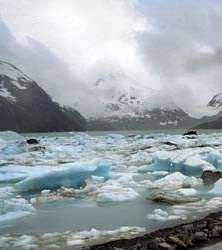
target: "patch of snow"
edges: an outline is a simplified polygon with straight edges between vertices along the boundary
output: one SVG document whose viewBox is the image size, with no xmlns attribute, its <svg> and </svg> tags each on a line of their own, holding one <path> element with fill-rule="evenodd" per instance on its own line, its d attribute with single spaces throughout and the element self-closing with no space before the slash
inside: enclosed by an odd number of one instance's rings
<svg viewBox="0 0 222 250">
<path fill-rule="evenodd" d="M 0 88 L 0 96 L 4 97 L 5 98 L 11 102 L 16 102 L 16 97 L 15 97 L 5 88 Z"/>
<path fill-rule="evenodd" d="M 24 73 L 14 66 L 6 62 L 0 61 L 0 75 L 9 77 L 11 79 L 11 83 L 17 88 L 21 90 L 25 90 L 27 88 L 26 83 L 27 85 L 27 82 L 31 81 Z M 24 83 L 20 83 L 19 80 L 22 82 L 26 81 L 25 82 L 25 85 Z M 2 89 L 4 89 L 3 86 L 2 87 L 1 85 Z"/>
</svg>

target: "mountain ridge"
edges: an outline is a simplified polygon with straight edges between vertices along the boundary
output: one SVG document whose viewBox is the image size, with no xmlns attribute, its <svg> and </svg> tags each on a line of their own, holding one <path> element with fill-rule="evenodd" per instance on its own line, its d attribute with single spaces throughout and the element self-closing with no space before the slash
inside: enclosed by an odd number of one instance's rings
<svg viewBox="0 0 222 250">
<path fill-rule="evenodd" d="M 216 115 L 212 116 L 208 121 L 206 120 L 199 124 L 196 128 L 201 129 L 222 129 L 222 93 L 220 93 L 213 96 L 213 97 L 209 102 L 207 105 L 207 107 L 213 108 L 216 112 Z"/>
<path fill-rule="evenodd" d="M 82 131 L 86 129 L 86 121 L 78 112 L 70 108 L 62 107 L 58 104 L 52 101 L 51 97 L 34 81 L 25 74 L 18 68 L 12 64 L 5 61 L 0 60 L 0 117 L 1 121 L 0 126 L 0 130 L 11 130 L 21 132 L 51 132 L 70 131 L 75 130 Z"/>
</svg>

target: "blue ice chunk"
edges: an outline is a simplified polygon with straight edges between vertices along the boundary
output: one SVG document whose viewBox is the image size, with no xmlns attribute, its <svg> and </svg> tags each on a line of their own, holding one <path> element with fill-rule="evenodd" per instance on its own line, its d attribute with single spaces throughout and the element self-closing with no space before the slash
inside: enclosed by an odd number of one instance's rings
<svg viewBox="0 0 222 250">
<path fill-rule="evenodd" d="M 13 182 L 15 183 L 23 180 L 26 178 L 35 174 L 35 175 L 41 173 L 47 173 L 50 171 L 48 167 L 42 166 L 33 167 L 18 165 L 9 165 L 1 167 L 0 168 L 0 184 L 3 183 L 9 183 Z"/>
<path fill-rule="evenodd" d="M 124 135 L 120 134 L 110 134 L 106 135 L 106 138 L 110 138 L 120 140 L 120 139 L 124 139 L 126 137 Z"/>
<path fill-rule="evenodd" d="M 12 144 L 8 144 L 3 148 L 1 150 L 0 154 L 4 156 L 13 155 L 20 154 L 26 152 L 26 149 L 24 144 L 20 142 L 17 142 L 16 140 L 16 142 Z"/>
<path fill-rule="evenodd" d="M 153 156 L 153 164 L 150 165 L 150 171 L 166 171 L 170 173 L 179 172 L 180 172 L 185 175 L 190 176 L 201 176 L 201 175 L 205 169 L 209 170 L 215 170 L 214 166 L 203 160 L 198 155 L 193 157 L 194 156 L 189 156 L 184 153 L 184 157 L 180 157 L 180 153 L 170 153 L 166 151 L 167 152 L 162 151 L 164 152 L 159 152 Z"/>
<path fill-rule="evenodd" d="M 205 160 L 210 163 L 214 166 L 215 166 L 218 171 L 222 171 L 222 155 L 220 151 L 216 150 L 212 150 L 207 154 L 205 154 L 201 157 Z"/>
<path fill-rule="evenodd" d="M 109 173 L 110 167 L 108 163 L 103 161 L 101 162 L 96 162 L 77 164 L 65 164 L 61 167 L 59 169 L 53 170 L 47 173 L 40 174 L 31 176 L 20 182 L 15 185 L 16 189 L 20 192 L 36 191 L 40 191 L 46 189 L 52 190 L 61 187 L 61 186 L 77 188 L 84 184 L 86 180 L 91 178 L 93 176 L 104 177 L 105 180 L 109 178 Z"/>
<path fill-rule="evenodd" d="M 222 193 L 222 179 L 219 180 L 215 183 L 214 188 L 210 191 L 208 192 L 211 194 L 216 195 L 220 195 L 221 197 Z"/>
<path fill-rule="evenodd" d="M 17 133 L 12 131 L 2 131 L 4 132 L 0 132 L 0 139 L 4 140 L 5 141 L 24 141 L 24 137 Z"/>
<path fill-rule="evenodd" d="M 0 156 L 5 156 L 19 154 L 25 152 L 25 142 L 24 144 L 25 139 L 24 137 L 15 132 L 7 131 L 5 132 L 0 132 L 0 141 L 1 145 L 0 150 Z"/>
</svg>

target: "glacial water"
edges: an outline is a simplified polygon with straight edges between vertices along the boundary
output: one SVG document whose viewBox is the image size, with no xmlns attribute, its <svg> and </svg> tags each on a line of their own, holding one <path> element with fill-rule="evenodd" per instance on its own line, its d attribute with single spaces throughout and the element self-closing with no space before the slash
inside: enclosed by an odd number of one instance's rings
<svg viewBox="0 0 222 250">
<path fill-rule="evenodd" d="M 99 132 L 74 133 L 26 134 L 21 135 L 11 132 L 0 132 L 0 248 L 13 247 L 41 249 L 42 245 L 58 247 L 89 244 L 106 239 L 132 236 L 145 231 L 149 231 L 195 219 L 222 207 L 222 181 L 218 180 L 214 185 L 205 185 L 200 177 L 204 171 L 208 170 L 213 172 L 222 170 L 222 131 L 200 131 L 198 136 L 185 137 L 182 130 L 162 131 Z M 29 138 L 35 138 L 39 140 L 39 144 L 29 146 L 25 141 Z"/>
</svg>

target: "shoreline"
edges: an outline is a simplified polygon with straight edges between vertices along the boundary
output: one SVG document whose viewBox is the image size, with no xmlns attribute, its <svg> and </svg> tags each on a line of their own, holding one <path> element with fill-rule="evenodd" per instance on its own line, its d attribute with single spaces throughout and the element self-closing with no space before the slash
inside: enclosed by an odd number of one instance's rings
<svg viewBox="0 0 222 250">
<path fill-rule="evenodd" d="M 222 211 L 212 213 L 202 219 L 172 227 L 158 230 L 150 233 L 145 234 L 132 239 L 122 239 L 92 246 L 84 248 L 84 250 L 148 250 L 170 250 L 193 249 L 201 249 L 205 250 L 208 249 L 208 246 L 213 250 L 219 249 L 213 247 L 221 246 L 220 242 L 222 241 Z"/>
</svg>

